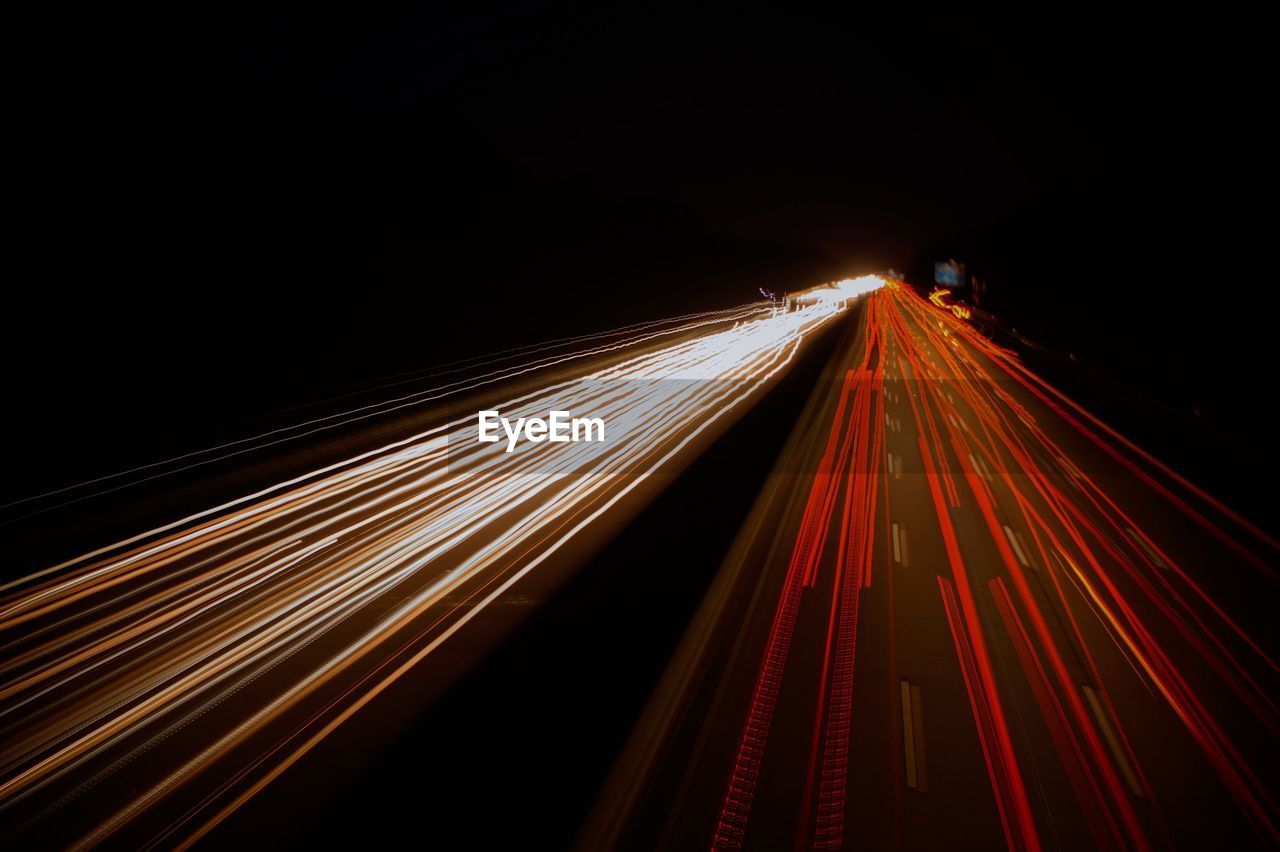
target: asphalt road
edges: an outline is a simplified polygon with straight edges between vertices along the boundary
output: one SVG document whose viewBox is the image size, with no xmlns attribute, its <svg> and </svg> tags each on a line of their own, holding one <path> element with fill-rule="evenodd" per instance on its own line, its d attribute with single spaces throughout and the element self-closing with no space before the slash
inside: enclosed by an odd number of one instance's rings
<svg viewBox="0 0 1280 852">
<path fill-rule="evenodd" d="M 41 513 L 25 553 L 68 548 L 49 532 L 74 509 L 91 517 L 88 552 L 15 577 L 0 598 L 0 813 L 5 843 L 41 847 L 244 847 L 388 837 L 419 821 L 442 843 L 565 839 L 652 684 L 677 626 L 706 593 L 578 838 L 582 848 L 1269 848 L 1276 839 L 1277 672 L 1269 606 L 1275 595 L 1277 543 L 1055 391 L 950 309 L 892 282 L 861 300 L 839 290 L 783 308 L 768 303 L 667 320 L 499 354 L 443 373 L 388 382 L 302 408 L 294 424 L 18 505 Z M 667 515 L 643 513 L 710 446 L 745 470 L 776 450 L 731 427 L 843 321 L 843 337 L 744 523 L 736 479 L 703 473 Z M 607 421 L 611 440 L 597 444 L 478 444 L 473 433 L 478 409 L 529 417 L 560 408 Z M 556 610 L 569 577 L 602 549 L 616 576 L 576 592 L 578 610 L 553 628 L 518 632 L 516 654 L 502 640 L 533 612 Z M 720 549 L 684 543 L 742 526 L 717 575 Z M 199 475 L 251 462 L 253 470 L 210 491 Z M 125 504 L 137 488 L 148 493 L 145 524 Z M 618 533 L 639 516 L 643 544 Z M 387 771 L 390 750 L 412 765 Z M 614 537 L 633 559 L 607 555 Z M 93 536 L 116 523 L 125 539 Z"/>
<path fill-rule="evenodd" d="M 894 286 L 873 294 L 857 334 L 834 360 L 645 714 L 580 839 L 582 848 L 903 848 L 907 849 L 1270 848 L 1277 842 L 1275 636 L 1267 603 L 1276 595 L 1275 542 L 1064 399 L 948 310 Z"/>
</svg>

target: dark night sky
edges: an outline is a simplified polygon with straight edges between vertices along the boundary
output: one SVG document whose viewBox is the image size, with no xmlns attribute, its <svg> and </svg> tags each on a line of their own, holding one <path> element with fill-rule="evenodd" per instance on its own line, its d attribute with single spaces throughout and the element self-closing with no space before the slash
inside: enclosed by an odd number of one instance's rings
<svg viewBox="0 0 1280 852">
<path fill-rule="evenodd" d="M 781 289 L 888 265 L 917 272 L 937 256 L 958 255 L 991 280 L 992 307 L 1040 338 L 1124 368 L 1142 386 L 1217 411 L 1246 409 L 1263 375 L 1265 315 L 1240 303 L 1264 297 L 1278 187 L 1262 21 L 1164 9 L 928 13 L 876 5 L 832 14 L 748 11 L 737 6 L 602 11 L 597 4 L 511 4 L 375 14 L 232 12 L 222 5 L 157 4 L 118 14 L 66 3 L 33 23 L 10 108 L 20 155 L 11 158 L 12 249 L 4 312 L 11 398 L 33 414 L 10 424 L 26 441 L 75 441 L 63 473 L 75 474 L 87 457 L 113 459 L 308 390 L 562 334 L 750 299 L 759 284 Z M 1240 298 L 1212 289 L 1225 275 Z M 472 319 L 477 299 L 491 306 L 481 322 Z"/>
<path fill-rule="evenodd" d="M 413 125 L 545 180 L 587 180 L 612 197 L 651 198 L 686 209 L 716 230 L 810 246 L 850 261 L 899 257 L 934 232 L 973 228 L 1037 193 L 1106 181 L 1131 153 L 1153 143 L 1186 144 L 1215 137 L 1258 106 L 1242 88 L 1254 61 L 1233 25 L 1180 14 L 975 15 L 967 10 L 944 17 L 862 10 L 836 17 L 753 13 L 726 6 L 696 13 L 600 12 L 591 4 L 550 9 L 531 4 L 512 4 L 452 18 L 431 10 L 351 22 L 344 14 L 320 19 L 279 14 L 251 20 L 222 13 L 155 12 L 118 25 L 125 41 L 104 44 L 96 25 L 86 26 L 84 50 L 100 55 L 91 73 L 107 73 L 79 97 L 142 126 L 122 129 L 124 141 L 168 123 L 155 109 L 181 116 L 173 142 L 203 154 L 201 133 L 262 136 L 281 123 L 312 121 L 313 143 L 332 145 L 340 124 Z M 336 169 L 349 166 L 337 151 L 311 151 Z M 81 87 L 88 63 L 81 57 L 67 88 Z M 424 156 L 419 169 L 436 170 L 443 164 Z"/>
</svg>

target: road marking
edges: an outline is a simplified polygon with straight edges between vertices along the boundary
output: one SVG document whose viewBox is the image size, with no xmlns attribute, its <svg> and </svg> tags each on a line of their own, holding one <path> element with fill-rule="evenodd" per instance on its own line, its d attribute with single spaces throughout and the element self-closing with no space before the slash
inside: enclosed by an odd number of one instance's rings
<svg viewBox="0 0 1280 852">
<path fill-rule="evenodd" d="M 1126 527 L 1126 530 L 1131 538 L 1142 548 L 1155 566 L 1161 569 L 1167 569 L 1168 565 L 1161 559 L 1153 546 L 1146 538 L 1146 537 L 1131 527 Z"/>
<path fill-rule="evenodd" d="M 1020 531 L 1014 529 L 1014 539 L 1026 559 L 1026 564 L 1035 570 L 1036 564 L 1030 559 L 1032 552 Z"/>
<path fill-rule="evenodd" d="M 892 453 L 888 453 L 888 469 L 895 479 L 900 479 L 902 474 L 902 456 L 896 456 Z"/>
<path fill-rule="evenodd" d="M 1131 792 L 1139 798 L 1145 798 L 1144 791 L 1118 740 L 1110 721 L 1110 717 L 1095 691 L 1086 684 L 1082 689 L 1084 693 L 1114 760 Z"/>
<path fill-rule="evenodd" d="M 1032 567 L 1024 551 L 1017 533 L 1007 525 L 1003 525 L 1004 531 L 1020 563 L 1025 567 Z"/>
<path fill-rule="evenodd" d="M 1059 456 L 1058 460 L 1059 464 L 1067 478 L 1067 480 L 1076 490 L 1083 491 L 1083 488 L 1079 480 L 1082 476 L 1077 467 L 1065 458 Z"/>
<path fill-rule="evenodd" d="M 927 791 L 924 757 L 924 745 L 922 721 L 922 705 L 920 688 L 903 679 L 900 683 L 901 697 L 902 719 L 906 780 L 908 787 L 923 792 Z"/>
<path fill-rule="evenodd" d="M 985 481 L 992 482 L 993 478 L 988 469 L 981 459 L 969 453 L 969 458 L 974 469 Z"/>
<path fill-rule="evenodd" d="M 893 524 L 894 540 L 894 559 L 902 565 L 910 567 L 907 533 L 904 525 Z"/>
</svg>

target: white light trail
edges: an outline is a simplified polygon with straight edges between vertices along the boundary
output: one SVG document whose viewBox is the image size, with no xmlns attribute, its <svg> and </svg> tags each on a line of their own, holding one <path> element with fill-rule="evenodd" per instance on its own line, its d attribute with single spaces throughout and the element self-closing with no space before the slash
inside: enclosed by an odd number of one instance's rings
<svg viewBox="0 0 1280 852">
<path fill-rule="evenodd" d="M 517 417 L 569 408 L 609 422 L 609 440 L 601 442 L 523 444 L 510 453 L 475 441 L 475 410 L 426 431 L 117 543 L 14 583 L 0 606 L 0 731 L 0 811 L 33 810 L 71 791 L 70 797 L 161 740 L 174 759 L 144 792 L 95 815 L 103 821 L 84 841 L 97 842 L 252 738 L 259 754 L 283 743 L 277 758 L 255 767 L 254 791 L 389 683 L 388 677 L 365 682 L 385 664 L 394 663 L 392 679 L 435 649 L 520 578 L 550 557 L 754 396 L 789 363 L 803 340 L 843 311 L 846 296 L 814 300 L 790 312 L 757 305 L 658 328 L 638 326 L 623 339 L 535 359 L 540 366 L 573 362 L 589 366 L 574 377 L 519 392 L 496 407 Z M 527 375 L 536 366 L 515 364 L 447 387 L 448 394 L 470 392 Z M 354 687 L 304 726 L 293 728 L 324 687 Z M 217 705 L 217 731 L 193 724 Z"/>
</svg>

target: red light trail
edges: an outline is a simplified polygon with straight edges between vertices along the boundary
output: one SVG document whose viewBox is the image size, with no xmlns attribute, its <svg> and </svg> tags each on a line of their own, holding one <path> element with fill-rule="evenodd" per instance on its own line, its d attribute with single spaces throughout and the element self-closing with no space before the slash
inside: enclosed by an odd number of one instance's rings
<svg viewBox="0 0 1280 852">
<path fill-rule="evenodd" d="M 670 710 L 646 716 L 617 771 L 680 777 L 675 794 L 651 793 L 631 805 L 637 815 L 593 823 L 586 837 L 608 843 L 647 820 L 664 824 L 666 844 L 709 843 L 714 849 L 917 845 L 953 830 L 955 844 L 999 842 L 1011 850 L 1054 848 L 1142 849 L 1185 844 L 1188 836 L 1228 836 L 1263 845 L 1280 843 L 1272 770 L 1255 758 L 1272 750 L 1279 726 L 1276 661 L 1247 605 L 1250 594 L 1274 594 L 1277 541 L 1089 414 L 968 323 L 968 311 L 936 292 L 924 300 L 893 280 L 866 298 L 858 337 L 793 436 L 793 454 L 810 454 L 809 474 L 780 468 L 729 562 L 655 700 L 705 722 L 683 735 Z M 1178 802 L 1187 782 L 1159 769 L 1171 754 L 1209 774 L 1241 825 L 1202 825 Z M 692 688 L 701 671 L 721 682 L 715 703 L 704 704 Z M 690 757 L 664 753 L 661 743 L 675 736 L 693 737 Z M 607 809 L 631 783 L 617 779 L 600 803 Z M 1232 583 L 1251 591 L 1225 591 L 1214 575 L 1229 564 Z M 761 591 L 734 605 L 734 584 Z M 768 557 L 781 545 L 790 553 L 784 562 Z M 971 786 L 985 777 L 985 797 Z"/>
</svg>

